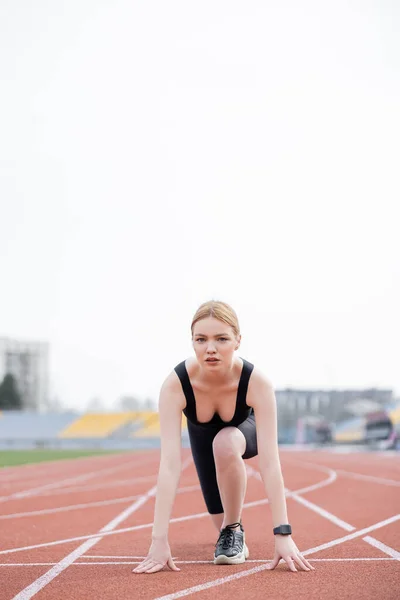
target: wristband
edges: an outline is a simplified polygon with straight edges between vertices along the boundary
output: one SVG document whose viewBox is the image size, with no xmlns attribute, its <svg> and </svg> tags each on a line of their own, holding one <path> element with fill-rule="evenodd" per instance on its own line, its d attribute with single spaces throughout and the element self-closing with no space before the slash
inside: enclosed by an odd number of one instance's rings
<svg viewBox="0 0 400 600">
<path fill-rule="evenodd" d="M 284 525 L 280 525 L 277 527 L 273 528 L 273 531 L 274 535 L 291 535 L 292 531 L 292 529 L 290 525 L 288 524 L 282 524 Z"/>
</svg>

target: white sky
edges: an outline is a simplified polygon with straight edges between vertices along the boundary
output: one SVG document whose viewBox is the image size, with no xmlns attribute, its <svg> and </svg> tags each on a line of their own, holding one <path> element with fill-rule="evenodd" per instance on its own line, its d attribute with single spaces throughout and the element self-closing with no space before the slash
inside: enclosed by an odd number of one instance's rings
<svg viewBox="0 0 400 600">
<path fill-rule="evenodd" d="M 0 162 L 1 227 L 0 232 L 0 335 L 51 342 L 51 391 L 69 407 L 81 408 L 96 395 L 109 407 L 123 394 L 157 398 L 162 381 L 178 362 L 191 355 L 190 323 L 198 304 L 213 297 L 231 303 L 239 315 L 243 339 L 239 353 L 264 371 L 276 386 L 344 387 L 385 386 L 400 392 L 400 253 L 399 249 L 400 11 L 397 1 L 204 0 L 196 3 L 185 0 L 41 0 L 33 3 L 2 0 L 0 8 Z"/>
</svg>

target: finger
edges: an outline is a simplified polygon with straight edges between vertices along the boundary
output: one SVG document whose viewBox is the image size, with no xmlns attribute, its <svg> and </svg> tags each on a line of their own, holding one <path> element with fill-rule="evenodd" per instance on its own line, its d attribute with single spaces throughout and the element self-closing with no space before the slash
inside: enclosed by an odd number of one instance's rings
<svg viewBox="0 0 400 600">
<path fill-rule="evenodd" d="M 311 570 L 315 570 L 315 567 L 307 560 L 301 555 L 300 554 L 302 561 L 303 559 L 303 561 Z"/>
<path fill-rule="evenodd" d="M 180 571 L 180 568 L 176 567 L 176 566 L 172 558 L 170 556 L 167 562 L 169 568 L 175 571 Z"/>
<path fill-rule="evenodd" d="M 292 557 L 288 556 L 284 558 L 289 567 L 289 569 L 293 572 L 297 572 L 297 570 L 293 560 Z"/>
<path fill-rule="evenodd" d="M 134 572 L 139 573 L 141 573 L 147 571 L 147 569 L 152 567 L 155 563 L 155 562 L 151 560 L 147 560 L 134 570 Z"/>
<path fill-rule="evenodd" d="M 151 561 L 149 560 L 151 559 L 147 558 L 138 564 L 136 568 L 132 570 L 132 572 L 136 572 L 140 569 L 146 565 Z"/>
<path fill-rule="evenodd" d="M 144 562 L 142 562 L 133 569 L 132 568 L 132 572 L 139 572 L 140 569 L 144 566 Z"/>
<path fill-rule="evenodd" d="M 272 570 L 275 569 L 279 562 L 281 557 L 278 555 L 274 557 L 274 558 L 271 562 L 267 567 L 268 570 Z"/>
<path fill-rule="evenodd" d="M 302 555 L 297 555 L 293 556 L 293 558 L 294 560 L 300 568 L 306 571 L 312 570 L 305 564 L 305 563 L 304 559 L 300 556 Z"/>
<path fill-rule="evenodd" d="M 152 573 L 157 572 L 163 569 L 164 565 L 160 563 L 156 563 L 153 567 L 147 570 L 146 573 Z"/>
</svg>

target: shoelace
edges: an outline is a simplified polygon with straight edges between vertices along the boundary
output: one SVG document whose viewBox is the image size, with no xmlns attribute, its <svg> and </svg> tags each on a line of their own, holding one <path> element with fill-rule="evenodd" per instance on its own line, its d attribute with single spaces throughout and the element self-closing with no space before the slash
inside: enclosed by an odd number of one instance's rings
<svg viewBox="0 0 400 600">
<path fill-rule="evenodd" d="M 222 546 L 223 550 L 229 548 L 232 544 L 234 540 L 234 529 L 239 526 L 240 528 L 240 523 L 236 523 L 228 525 L 221 531 L 218 541 L 216 545 L 218 545 L 221 539 L 223 540 Z"/>
</svg>

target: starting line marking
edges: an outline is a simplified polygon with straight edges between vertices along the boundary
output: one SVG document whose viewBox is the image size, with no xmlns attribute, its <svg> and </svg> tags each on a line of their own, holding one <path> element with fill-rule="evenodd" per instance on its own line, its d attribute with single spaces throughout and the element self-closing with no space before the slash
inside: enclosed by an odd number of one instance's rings
<svg viewBox="0 0 400 600">
<path fill-rule="evenodd" d="M 396 558 L 386 557 L 367 557 L 363 558 L 357 557 L 355 558 L 323 558 L 307 559 L 311 562 L 351 562 L 358 561 L 356 562 L 369 561 L 396 561 Z M 94 566 L 103 565 L 135 565 L 140 564 L 140 561 L 113 561 L 85 562 L 81 561 L 72 563 L 71 566 L 77 566 L 82 565 L 87 566 L 96 565 Z M 44 566 L 54 566 L 59 563 L 49 563 L 8 563 L 0 564 L 0 567 L 21 567 Z M 203 560 L 195 561 L 184 561 L 174 560 L 175 564 L 206 564 L 215 565 L 212 560 L 207 561 Z M 269 563 L 273 559 L 251 559 L 246 561 L 246 563 Z"/>
</svg>

